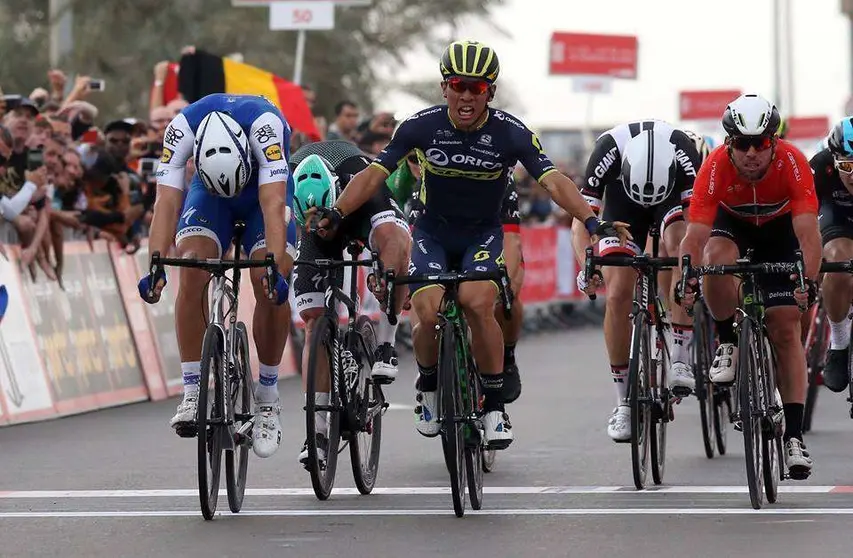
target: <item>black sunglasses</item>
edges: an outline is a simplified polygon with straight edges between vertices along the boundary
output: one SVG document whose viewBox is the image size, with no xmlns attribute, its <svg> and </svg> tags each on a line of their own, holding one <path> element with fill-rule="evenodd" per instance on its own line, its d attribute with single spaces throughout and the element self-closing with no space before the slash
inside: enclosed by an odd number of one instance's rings
<svg viewBox="0 0 853 558">
<path fill-rule="evenodd" d="M 741 151 L 747 151 L 752 147 L 759 151 L 766 150 L 772 146 L 773 141 L 771 136 L 739 136 L 730 138 L 730 143 L 734 149 Z"/>
</svg>

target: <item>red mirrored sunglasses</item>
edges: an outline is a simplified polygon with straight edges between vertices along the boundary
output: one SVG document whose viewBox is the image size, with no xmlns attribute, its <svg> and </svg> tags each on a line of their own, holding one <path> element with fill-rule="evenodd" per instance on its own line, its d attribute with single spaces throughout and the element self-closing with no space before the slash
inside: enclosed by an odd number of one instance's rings
<svg viewBox="0 0 853 558">
<path fill-rule="evenodd" d="M 741 151 L 748 151 L 750 147 L 754 147 L 758 151 L 766 150 L 772 146 L 772 137 L 768 136 L 740 136 L 731 138 L 731 144 L 734 149 Z"/>
<path fill-rule="evenodd" d="M 454 92 L 463 93 L 468 90 L 475 95 L 481 95 L 487 92 L 489 88 L 489 83 L 482 80 L 472 80 L 459 77 L 452 77 L 447 80 L 448 85 Z"/>
</svg>

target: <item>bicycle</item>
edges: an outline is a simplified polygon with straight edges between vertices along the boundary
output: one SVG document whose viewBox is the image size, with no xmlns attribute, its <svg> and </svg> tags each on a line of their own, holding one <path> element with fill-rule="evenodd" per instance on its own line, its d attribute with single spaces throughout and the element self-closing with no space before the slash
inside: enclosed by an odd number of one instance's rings
<svg viewBox="0 0 853 558">
<path fill-rule="evenodd" d="M 494 281 L 498 286 L 501 303 L 506 316 L 510 315 L 512 296 L 505 266 L 496 271 L 474 272 L 445 272 L 432 274 L 397 276 L 391 271 L 386 272 L 387 298 L 394 301 L 395 286 L 416 283 L 426 283 L 444 286 L 444 294 L 439 308 L 437 333 L 439 349 L 437 413 L 445 461 L 450 477 L 454 513 L 458 518 L 464 515 L 466 504 L 464 492 L 466 483 L 472 508 L 477 511 L 483 507 L 483 473 L 494 466 L 494 448 L 484 448 L 483 407 L 482 388 L 470 345 L 468 328 L 458 300 L 458 288 L 461 283 L 473 281 Z M 389 322 L 396 323 L 396 316 L 390 303 L 387 310 Z"/>
<path fill-rule="evenodd" d="M 382 272 L 378 253 L 372 251 L 370 259 L 357 260 L 362 251 L 362 244 L 354 240 L 345 247 L 352 260 L 317 259 L 312 261 L 298 260 L 294 264 L 313 267 L 321 271 L 320 289 L 325 293 L 324 313 L 315 323 L 309 350 L 305 412 L 308 456 L 306 467 L 310 474 L 315 495 L 320 500 L 328 499 L 334 486 L 338 454 L 349 444 L 352 470 L 356 486 L 361 494 L 368 494 L 373 490 L 378 473 L 383 415 L 388 407 L 381 385 L 373 381 L 370 375 L 374 362 L 374 355 L 377 344 L 373 324 L 368 316 L 358 314 L 357 267 L 371 267 L 377 278 Z M 335 282 L 336 272 L 347 267 L 352 269 L 349 283 L 351 296 L 346 294 Z M 329 404 L 317 404 L 316 393 L 324 393 L 318 386 L 327 373 L 326 368 L 330 368 Z M 325 441 L 316 424 L 317 413 L 328 413 L 328 431 Z M 347 310 L 347 326 L 342 332 L 339 327 L 339 303 Z M 346 439 L 346 445 L 340 447 L 341 438 Z M 325 457 L 321 459 L 320 451 L 325 451 Z"/>
<path fill-rule="evenodd" d="M 697 292 L 697 300 L 693 307 L 692 313 L 694 328 L 691 351 L 693 371 L 696 380 L 694 393 L 699 404 L 704 449 L 707 458 L 712 459 L 717 451 L 721 455 L 725 455 L 727 448 L 727 422 L 731 422 L 731 393 L 728 387 L 714 384 L 710 380 L 709 371 L 715 357 L 715 334 L 713 320 L 701 297 Z"/>
<path fill-rule="evenodd" d="M 650 460 L 653 482 L 657 485 L 662 483 L 665 470 L 666 425 L 674 419 L 673 404 L 689 393 L 674 394 L 669 391 L 667 377 L 670 364 L 670 357 L 666 334 L 669 325 L 660 303 L 657 275 L 659 271 L 678 266 L 678 259 L 674 257 L 657 257 L 659 246 L 659 231 L 654 227 L 651 233 L 653 248 L 653 256 L 646 254 L 638 256 L 595 256 L 592 247 L 586 247 L 585 274 L 587 278 L 602 275 L 596 266 L 632 267 L 638 272 L 631 315 L 632 327 L 628 376 L 628 401 L 631 411 L 631 441 L 632 471 L 635 487 L 641 491 L 646 485 Z M 655 348 L 652 354 L 652 330 L 654 330 Z M 595 301 L 596 295 L 590 294 L 590 299 Z"/>
<path fill-rule="evenodd" d="M 689 279 L 707 275 L 736 275 L 742 280 L 739 306 L 737 310 L 740 318 L 736 326 L 739 350 L 737 367 L 738 375 L 735 385 L 736 394 L 734 415 L 738 417 L 739 425 L 744 437 L 745 461 L 750 499 L 753 509 L 761 509 L 765 495 L 768 503 L 775 503 L 778 497 L 778 482 L 789 477 L 783 466 L 782 422 L 784 414 L 776 382 L 776 356 L 765 325 L 764 293 L 755 278 L 759 274 L 797 274 L 800 289 L 805 290 L 802 254 L 798 249 L 795 262 L 768 263 L 751 263 L 753 250 L 749 249 L 744 257 L 738 259 L 734 265 L 713 265 L 690 267 L 690 256 L 682 256 L 682 282 L 679 289 L 684 293 Z"/>
<path fill-rule="evenodd" d="M 239 221 L 234 224 L 234 260 L 165 258 L 157 252 L 151 254 L 150 271 L 152 278 L 164 266 L 199 269 L 212 274 L 208 282 L 214 284 L 207 315 L 207 327 L 203 338 L 198 399 L 198 412 L 195 424 L 185 427 L 177 433 L 183 437 L 197 437 L 199 495 L 202 514 L 206 520 L 211 520 L 215 513 L 219 497 L 222 452 L 225 451 L 226 485 L 229 507 L 235 514 L 241 510 L 246 486 L 249 449 L 252 443 L 253 411 L 252 407 L 254 398 L 247 331 L 245 324 L 237 320 L 241 269 L 265 267 L 268 284 L 273 285 L 277 267 L 271 253 L 263 260 L 241 259 L 240 246 L 246 223 Z M 225 274 L 232 271 L 231 278 Z M 213 390 L 211 399 L 211 380 Z"/>
</svg>

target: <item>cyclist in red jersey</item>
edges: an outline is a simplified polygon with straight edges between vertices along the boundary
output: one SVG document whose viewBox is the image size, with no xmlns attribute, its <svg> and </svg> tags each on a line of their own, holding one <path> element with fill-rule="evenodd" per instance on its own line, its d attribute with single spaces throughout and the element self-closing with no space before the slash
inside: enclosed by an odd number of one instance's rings
<svg viewBox="0 0 853 558">
<path fill-rule="evenodd" d="M 743 95 L 727 106 L 722 122 L 727 135 L 725 144 L 714 150 L 703 165 L 695 182 L 689 213 L 689 223 L 680 253 L 707 264 L 732 264 L 751 247 L 754 262 L 794 261 L 796 249 L 801 249 L 805 260 L 807 292 L 794 289 L 794 282 L 783 276 L 762 276 L 759 281 L 765 293 L 768 331 L 778 357 L 779 388 L 785 413 L 785 461 L 792 478 L 803 479 L 811 473 L 812 461 L 802 441 L 802 420 L 807 383 L 805 358 L 800 338 L 800 311 L 812 302 L 816 293 L 815 281 L 821 261 L 821 247 L 817 219 L 818 206 L 811 169 L 805 156 L 793 145 L 775 136 L 781 118 L 775 105 L 758 95 Z M 737 358 L 737 339 L 733 325 L 738 296 L 737 280 L 730 276 L 706 276 L 703 280 L 703 295 L 716 323 L 720 344 L 709 373 L 712 382 L 729 385 L 735 378 Z M 682 304 L 691 305 L 695 297 L 687 293 Z"/>
</svg>

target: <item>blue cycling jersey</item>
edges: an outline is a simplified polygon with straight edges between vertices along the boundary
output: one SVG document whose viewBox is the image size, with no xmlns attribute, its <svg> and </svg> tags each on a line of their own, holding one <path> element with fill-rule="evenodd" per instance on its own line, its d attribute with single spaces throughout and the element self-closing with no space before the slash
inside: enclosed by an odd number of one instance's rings
<svg viewBox="0 0 853 558">
<path fill-rule="evenodd" d="M 476 129 L 468 131 L 457 129 L 449 116 L 447 105 L 438 105 L 417 113 L 402 123 L 389 144 L 373 162 L 390 174 L 410 151 L 415 150 L 419 157 L 426 196 L 426 210 L 415 226 L 434 230 L 444 225 L 481 230 L 500 225 L 502 203 L 507 187 L 508 175 L 515 164 L 519 161 L 537 181 L 557 170 L 544 151 L 537 136 L 515 117 L 503 111 L 490 108 L 483 123 Z"/>
</svg>

